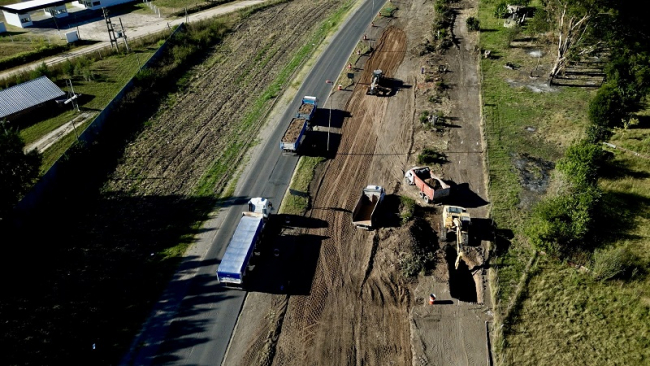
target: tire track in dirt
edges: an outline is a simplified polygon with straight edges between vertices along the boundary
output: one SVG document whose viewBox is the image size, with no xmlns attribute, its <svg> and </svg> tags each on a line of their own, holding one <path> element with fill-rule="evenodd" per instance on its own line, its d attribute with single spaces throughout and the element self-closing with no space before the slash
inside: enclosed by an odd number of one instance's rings
<svg viewBox="0 0 650 366">
<path fill-rule="evenodd" d="M 225 37 L 223 44 L 214 48 L 206 61 L 192 70 L 192 79 L 184 91 L 180 91 L 162 106 L 157 115 L 151 118 L 150 125 L 125 149 L 124 160 L 116 169 L 107 190 L 136 192 L 143 195 L 181 195 L 190 194 L 205 172 L 219 157 L 230 156 L 231 161 L 221 174 L 215 192 L 224 186 L 254 138 L 265 119 L 254 121 L 252 126 L 241 128 L 243 119 L 255 101 L 270 84 L 293 56 L 294 52 L 305 43 L 311 33 L 310 29 L 316 25 L 332 10 L 338 7 L 342 1 L 319 1 L 297 0 L 258 12 L 241 22 L 237 31 Z"/>
<path fill-rule="evenodd" d="M 389 78 L 402 61 L 406 48 L 406 39 L 403 31 L 393 26 L 385 30 L 365 68 L 345 108 L 352 115 L 344 121 L 341 142 L 336 156 L 325 169 L 318 193 L 315 197 L 310 217 L 328 221 L 329 227 L 305 231 L 310 234 L 326 237 L 323 241 L 310 295 L 291 297 L 273 365 L 296 365 L 311 364 L 334 365 L 384 364 L 387 359 L 403 360 L 400 364 L 410 363 L 410 351 L 406 308 L 400 309 L 404 326 L 393 327 L 402 299 L 393 287 L 394 280 L 379 276 L 373 265 L 367 283 L 362 287 L 368 264 L 372 259 L 373 234 L 356 230 L 350 223 L 350 213 L 363 187 L 370 183 L 369 178 L 377 179 L 370 171 L 378 137 L 377 133 L 388 104 L 388 99 L 365 95 L 373 70 L 381 68 Z"/>
</svg>

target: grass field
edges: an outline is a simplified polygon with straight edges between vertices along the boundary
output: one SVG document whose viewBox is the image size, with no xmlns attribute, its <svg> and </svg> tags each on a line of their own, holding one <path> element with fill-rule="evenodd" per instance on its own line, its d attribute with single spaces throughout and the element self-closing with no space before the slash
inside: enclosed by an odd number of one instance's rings
<svg viewBox="0 0 650 366">
<path fill-rule="evenodd" d="M 547 88 L 545 77 L 552 61 L 554 44 L 541 37 L 529 42 L 525 27 L 522 34 L 514 37 L 493 14 L 497 0 L 480 3 L 481 49 L 491 51 L 491 59 L 481 58 L 483 110 L 488 148 L 491 214 L 498 226 L 496 252 L 498 256 L 493 263 L 491 283 L 495 303 L 497 363 L 503 365 L 575 364 L 594 365 L 643 365 L 650 360 L 648 337 L 650 330 L 650 284 L 643 274 L 628 282 L 617 281 L 601 282 L 594 280 L 588 266 L 581 270 L 542 254 L 536 256 L 522 234 L 529 209 L 545 195 L 529 190 L 526 179 L 543 176 L 544 165 L 549 171 L 547 191 L 552 191 L 554 182 L 550 167 L 539 162 L 555 163 L 569 145 L 583 136 L 587 121 L 587 105 L 596 88 Z M 614 239 L 606 244 L 610 246 L 627 246 L 647 264 L 650 229 L 650 161 L 619 150 L 614 150 L 614 158 L 600 182 L 606 199 L 621 210 L 621 216 L 628 222 L 611 228 Z M 642 116 L 642 123 L 626 131 L 617 131 L 611 143 L 648 155 L 650 144 L 647 119 Z M 542 50 L 542 57 L 530 57 L 533 50 Z"/>
<path fill-rule="evenodd" d="M 484 1 L 480 7 L 481 35 L 481 48 L 491 50 L 492 58 L 481 60 L 483 109 L 488 145 L 488 159 L 490 179 L 490 198 L 493 205 L 492 215 L 500 229 L 513 230 L 515 243 L 505 255 L 499 258 L 499 296 L 503 301 L 509 298 L 517 283 L 529 256 L 530 248 L 520 239 L 526 211 L 532 203 L 521 183 L 521 175 L 514 167 L 516 159 L 522 157 L 531 161 L 539 160 L 553 162 L 562 156 L 564 150 L 572 142 L 580 138 L 587 123 L 586 110 L 590 97 L 596 89 L 565 88 L 539 92 L 533 90 L 547 83 L 545 77 L 531 79 L 527 74 L 536 67 L 538 60 L 527 53 L 527 47 L 505 47 L 506 29 L 502 27 L 502 22 L 492 15 L 495 2 Z M 539 64 L 548 66 L 552 60 L 550 45 L 539 45 L 545 56 L 539 59 Z M 506 63 L 516 64 L 519 70 L 512 70 L 505 67 Z M 533 201 L 539 197 L 531 195 Z"/>
<path fill-rule="evenodd" d="M 142 48 L 128 54 L 117 54 L 94 62 L 91 67 L 93 79 L 88 82 L 81 77 L 75 77 L 73 80 L 75 92 L 82 94 L 79 106 L 82 111 L 88 111 L 99 113 L 115 96 L 133 76 L 144 62 L 156 51 L 154 47 Z M 58 110 L 55 116 L 51 116 L 35 123 L 21 126 L 20 133 L 26 144 L 31 143 L 73 119 L 78 114 L 67 107 L 63 109 Z M 74 134 L 70 134 L 52 146 L 43 153 L 43 163 L 41 170 L 46 171 L 71 145 L 75 140 Z M 79 133 L 91 122 L 87 121 L 85 125 L 79 127 Z M 69 92 L 68 87 L 59 86 L 64 90 Z"/>
</svg>

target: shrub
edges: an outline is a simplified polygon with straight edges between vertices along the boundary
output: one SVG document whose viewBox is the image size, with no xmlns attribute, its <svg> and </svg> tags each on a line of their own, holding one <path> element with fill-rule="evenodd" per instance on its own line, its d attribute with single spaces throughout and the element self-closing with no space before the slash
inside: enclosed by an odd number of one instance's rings
<svg viewBox="0 0 650 366">
<path fill-rule="evenodd" d="M 597 145 L 587 140 L 571 145 L 567 150 L 564 157 L 557 162 L 557 169 L 563 173 L 573 183 L 575 187 L 580 187 L 586 185 L 591 185 L 595 184 L 598 178 L 598 169 L 604 157 L 604 153 L 600 145 Z"/>
<path fill-rule="evenodd" d="M 616 85 L 612 83 L 606 83 L 599 89 L 595 97 L 590 101 L 588 113 L 589 118 L 592 123 L 599 126 L 610 128 L 621 126 L 626 115 L 626 112 L 624 108 L 625 102 Z"/>
<path fill-rule="evenodd" d="M 443 163 L 447 161 L 446 156 L 442 153 L 430 148 L 424 148 L 422 152 L 418 155 L 417 160 L 418 164 L 439 164 Z"/>
<path fill-rule="evenodd" d="M 517 38 L 521 32 L 521 26 L 517 24 L 517 25 L 505 29 L 505 38 L 504 38 L 506 43 L 505 45 L 506 47 L 510 47 L 510 45 L 513 41 L 517 39 Z"/>
<path fill-rule="evenodd" d="M 554 198 L 541 201 L 534 207 L 531 217 L 524 231 L 531 242 L 537 249 L 556 253 L 565 254 L 585 245 L 585 239 L 592 228 L 596 209 L 603 193 L 595 186 L 588 186 L 576 191 L 572 189 L 564 194 Z"/>
<path fill-rule="evenodd" d="M 617 247 L 598 250 L 594 253 L 593 260 L 593 275 L 596 280 L 605 281 L 615 279 L 625 279 L 633 277 L 638 271 L 640 266 L 640 259 L 626 247 Z"/>
<path fill-rule="evenodd" d="M 426 111 L 421 112 L 419 119 L 421 123 L 426 123 L 428 120 L 429 115 L 429 111 L 424 110 Z"/>
<path fill-rule="evenodd" d="M 507 7 L 508 3 L 506 1 L 502 1 L 495 6 L 494 15 L 496 18 L 501 19 L 505 18 L 507 14 Z"/>
<path fill-rule="evenodd" d="M 544 33 L 550 31 L 550 25 L 548 19 L 548 12 L 544 9 L 536 9 L 534 15 L 528 22 L 528 30 L 534 33 Z"/>
<path fill-rule="evenodd" d="M 473 17 L 469 17 L 468 19 L 467 17 L 466 23 L 469 31 L 479 31 L 480 29 L 480 22 L 477 18 Z"/>
<path fill-rule="evenodd" d="M 415 213 L 416 204 L 414 200 L 408 197 L 400 196 L 400 212 L 401 224 L 405 224 L 412 219 Z"/>
</svg>

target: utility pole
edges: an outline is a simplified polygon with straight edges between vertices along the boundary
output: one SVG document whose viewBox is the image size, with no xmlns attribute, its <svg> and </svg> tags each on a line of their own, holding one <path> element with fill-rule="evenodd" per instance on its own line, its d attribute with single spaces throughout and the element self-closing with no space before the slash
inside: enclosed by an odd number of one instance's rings
<svg viewBox="0 0 650 366">
<path fill-rule="evenodd" d="M 119 46 L 117 41 L 117 37 L 116 37 L 114 28 L 109 16 L 108 15 L 108 11 L 106 8 L 102 8 L 103 15 L 105 19 L 107 27 L 109 38 L 111 44 L 111 48 L 115 47 L 116 51 L 119 51 Z"/>
<path fill-rule="evenodd" d="M 325 80 L 327 84 L 332 84 L 332 87 L 329 94 L 328 99 L 330 105 L 329 112 L 328 126 L 327 139 L 327 151 L 329 154 L 330 138 L 331 122 L 332 108 L 332 104 L 331 97 L 333 90 L 334 86 L 333 81 L 329 80 Z"/>
<path fill-rule="evenodd" d="M 130 49 L 128 44 L 127 39 L 126 33 L 122 23 L 121 18 L 119 18 L 121 30 L 121 36 L 124 40 L 125 45 L 127 53 L 128 52 L 130 52 Z"/>
<path fill-rule="evenodd" d="M 66 82 L 69 86 L 70 87 L 72 96 L 65 101 L 64 104 L 67 104 L 68 102 L 72 102 L 73 109 L 77 111 L 78 112 L 80 112 L 78 105 L 77 101 L 76 103 L 77 96 L 74 92 L 72 81 L 71 79 L 67 79 Z M 77 131 L 76 128 L 74 120 L 71 122 L 75 133 L 76 139 L 79 140 L 79 136 Z"/>
</svg>

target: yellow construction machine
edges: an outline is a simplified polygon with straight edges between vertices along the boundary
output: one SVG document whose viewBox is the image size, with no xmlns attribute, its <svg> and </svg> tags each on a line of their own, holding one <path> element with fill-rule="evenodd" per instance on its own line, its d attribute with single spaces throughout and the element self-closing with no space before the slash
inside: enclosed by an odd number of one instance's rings
<svg viewBox="0 0 650 366">
<path fill-rule="evenodd" d="M 453 206 L 445 205 L 443 208 L 443 217 L 441 231 L 441 239 L 448 241 L 449 237 L 448 234 L 455 232 L 457 248 L 456 247 L 457 257 L 455 264 L 455 268 L 458 269 L 459 264 L 463 254 L 463 247 L 467 245 L 469 241 L 469 227 L 471 224 L 471 217 L 465 208 L 458 206 Z"/>
<path fill-rule="evenodd" d="M 384 96 L 388 95 L 390 89 L 387 88 L 381 85 L 383 83 L 384 79 L 383 71 L 379 69 L 373 71 L 370 87 L 367 89 L 366 94 L 369 95 L 380 95 Z"/>
</svg>

